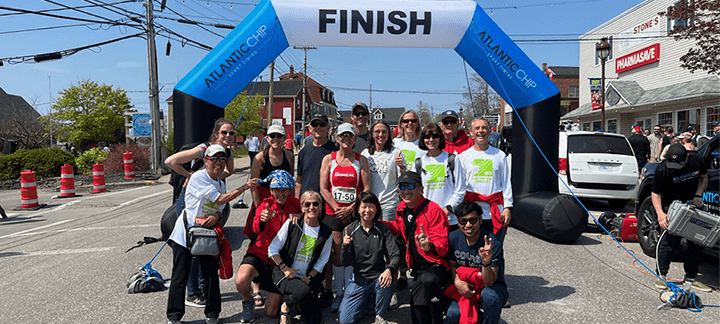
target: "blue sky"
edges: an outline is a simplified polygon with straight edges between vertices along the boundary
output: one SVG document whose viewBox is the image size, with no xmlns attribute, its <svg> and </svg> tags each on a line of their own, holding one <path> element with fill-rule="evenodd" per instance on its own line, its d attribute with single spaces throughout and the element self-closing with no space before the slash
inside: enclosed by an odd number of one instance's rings
<svg viewBox="0 0 720 324">
<path fill-rule="evenodd" d="M 326 48 L 308 51 L 308 75 L 333 90 L 339 109 L 348 109 L 354 102 L 371 100 L 368 89 L 372 86 L 372 106 L 415 108 L 420 100 L 433 107 L 436 113 L 449 109 L 456 109 L 466 85 L 462 59 L 451 49 Z M 73 85 L 86 78 L 125 89 L 138 111 L 149 111 L 147 55 L 146 40 L 137 37 L 88 49 L 59 60 L 35 63 L 4 64 L 0 69 L 0 86 L 8 93 L 22 96 L 42 114 L 49 112 L 50 102 L 58 97 L 58 91 Z M 505 32 L 513 39 L 538 66 L 545 62 L 552 66 L 577 66 L 579 61 L 579 36 L 638 4 L 642 0 L 476 0 Z M 8 15 L 11 11 L 0 9 L 0 58 L 39 54 L 76 48 L 134 34 L 141 31 L 128 27 L 68 20 L 31 14 Z M 171 95 L 174 85 L 209 52 L 178 42 L 178 35 L 169 37 L 161 30 L 156 38 L 161 105 L 165 110 L 164 100 Z M 258 0 L 168 0 L 166 6 L 189 19 L 202 22 L 235 25 L 248 14 Z M 205 27 L 219 36 L 193 25 L 183 24 L 173 20 L 182 18 L 167 9 L 161 13 L 156 2 L 156 22 L 184 37 L 214 47 L 230 30 L 211 27 Z M 115 5 L 115 13 L 100 7 L 86 7 L 80 9 L 96 16 L 69 10 L 47 12 L 56 15 L 95 20 L 105 19 L 129 21 L 125 15 L 144 14 L 143 1 L 101 0 Z M 34 11 L 61 8 L 55 2 L 71 7 L 90 6 L 97 0 L 0 0 L 0 6 Z M 289 48 L 276 61 L 276 76 L 289 71 L 289 65 L 294 65 L 296 71 L 302 70 L 302 51 Z M 15 32 L 21 30 L 78 24 L 89 25 L 35 31 Z M 165 49 L 168 39 L 171 44 L 171 56 L 165 56 Z M 267 69 L 261 75 L 267 81 L 269 73 Z M 546 41 L 555 39 L 571 39 L 576 41 Z M 419 91 L 428 93 L 411 93 L 407 91 Z"/>
</svg>

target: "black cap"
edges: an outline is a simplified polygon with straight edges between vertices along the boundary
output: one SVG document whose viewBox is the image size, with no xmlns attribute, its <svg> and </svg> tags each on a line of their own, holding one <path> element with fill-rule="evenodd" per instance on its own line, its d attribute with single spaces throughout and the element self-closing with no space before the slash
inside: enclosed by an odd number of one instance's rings
<svg viewBox="0 0 720 324">
<path fill-rule="evenodd" d="M 367 105 L 361 102 L 358 102 L 354 104 L 352 108 L 352 112 L 354 113 L 357 109 L 361 109 L 365 111 L 365 112 L 369 112 Z"/>
<path fill-rule="evenodd" d="M 402 183 L 413 184 L 419 185 L 422 184 L 422 179 L 420 175 L 416 172 L 409 171 L 405 173 L 399 178 L 398 177 L 397 183 L 398 185 Z"/>
<path fill-rule="evenodd" d="M 713 128 L 719 126 L 720 124 L 720 120 L 719 120 L 717 121 L 716 121 L 711 124 Z"/>
<path fill-rule="evenodd" d="M 671 169 L 680 169 L 686 164 L 687 160 L 687 150 L 683 145 L 679 144 L 672 144 L 668 149 L 665 156 L 666 158 L 667 167 Z"/>
<path fill-rule="evenodd" d="M 455 111 L 451 110 L 447 110 L 441 114 L 441 120 L 445 119 L 447 117 L 452 117 L 456 119 L 459 119 L 457 114 Z"/>
<path fill-rule="evenodd" d="M 317 120 L 319 120 L 327 124 L 329 124 L 329 121 L 327 116 L 322 114 L 315 114 L 310 121 L 312 124 L 312 121 Z"/>
</svg>

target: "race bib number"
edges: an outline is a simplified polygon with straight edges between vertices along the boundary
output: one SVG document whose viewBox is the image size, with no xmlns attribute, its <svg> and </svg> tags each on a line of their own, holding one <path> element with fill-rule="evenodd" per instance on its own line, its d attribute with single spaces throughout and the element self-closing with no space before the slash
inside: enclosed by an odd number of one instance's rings
<svg viewBox="0 0 720 324">
<path fill-rule="evenodd" d="M 357 193 L 356 188 L 344 187 L 333 187 L 332 192 L 333 197 L 337 203 L 351 203 L 355 201 Z"/>
</svg>

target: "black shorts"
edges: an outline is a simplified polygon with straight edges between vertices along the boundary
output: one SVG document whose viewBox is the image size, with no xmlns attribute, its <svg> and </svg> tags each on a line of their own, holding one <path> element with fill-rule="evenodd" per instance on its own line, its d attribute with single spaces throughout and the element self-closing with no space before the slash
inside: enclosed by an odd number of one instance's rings
<svg viewBox="0 0 720 324">
<path fill-rule="evenodd" d="M 335 215 L 332 215 L 326 214 L 324 218 L 323 222 L 330 227 L 332 231 L 342 232 L 344 230 L 345 226 Z"/>
<path fill-rule="evenodd" d="M 272 277 L 273 266 L 266 263 L 256 255 L 252 253 L 246 253 L 240 265 L 247 264 L 253 266 L 259 275 L 253 279 L 253 283 L 259 283 L 261 289 L 271 293 L 280 294 L 280 292 L 274 284 Z"/>
</svg>

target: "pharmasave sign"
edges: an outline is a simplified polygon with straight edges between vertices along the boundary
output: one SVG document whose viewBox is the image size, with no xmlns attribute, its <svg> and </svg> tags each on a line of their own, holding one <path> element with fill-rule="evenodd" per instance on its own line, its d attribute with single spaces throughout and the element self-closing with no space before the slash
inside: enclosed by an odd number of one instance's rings
<svg viewBox="0 0 720 324">
<path fill-rule="evenodd" d="M 639 50 L 624 56 L 617 58 L 615 62 L 615 67 L 616 73 L 618 73 L 626 71 L 655 62 L 659 61 L 660 57 L 660 44 L 656 43 L 648 47 Z"/>
</svg>

